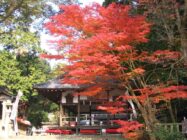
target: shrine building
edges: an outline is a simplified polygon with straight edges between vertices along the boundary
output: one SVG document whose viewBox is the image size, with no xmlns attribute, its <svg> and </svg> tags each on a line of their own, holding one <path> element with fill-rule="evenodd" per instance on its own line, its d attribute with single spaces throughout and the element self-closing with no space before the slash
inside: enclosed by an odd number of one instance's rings
<svg viewBox="0 0 187 140">
<path fill-rule="evenodd" d="M 99 110 L 97 110 L 97 106 L 107 103 L 111 103 L 114 99 L 120 95 L 124 94 L 124 91 L 122 89 L 118 89 L 114 87 L 108 89 L 107 91 L 103 92 L 97 96 L 92 97 L 88 96 L 83 96 L 76 94 L 84 90 L 88 87 L 86 86 L 77 86 L 69 84 L 64 84 L 61 76 L 52 80 L 47 81 L 47 82 L 34 85 L 33 87 L 39 94 L 52 101 L 59 105 L 60 110 L 59 111 L 59 127 L 60 129 L 71 130 L 77 133 L 77 134 L 83 132 L 89 132 L 88 129 L 91 132 L 100 133 L 101 131 L 112 130 L 119 128 L 119 125 L 113 123 L 113 120 L 128 120 L 130 115 L 126 113 L 122 113 L 113 115 L 103 111 Z"/>
</svg>

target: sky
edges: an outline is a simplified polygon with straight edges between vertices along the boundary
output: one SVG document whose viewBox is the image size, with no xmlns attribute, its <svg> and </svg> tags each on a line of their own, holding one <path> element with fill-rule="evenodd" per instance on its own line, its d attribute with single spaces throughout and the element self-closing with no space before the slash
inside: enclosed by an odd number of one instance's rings
<svg viewBox="0 0 187 140">
<path fill-rule="evenodd" d="M 54 49 L 50 49 L 53 47 L 51 46 L 50 45 L 48 41 L 49 37 L 51 40 L 53 37 L 47 34 L 43 33 L 41 33 L 40 40 L 40 44 L 41 48 L 45 50 L 50 53 L 54 54 L 58 54 L 57 53 Z M 104 0 L 79 0 L 80 4 L 81 2 L 83 6 L 92 4 L 94 2 L 98 3 L 102 5 L 102 4 Z M 57 63 L 58 65 L 59 61 L 53 60 L 49 60 L 49 62 L 51 66 L 52 67 L 54 67 Z M 60 62 L 64 63 L 61 61 L 60 61 Z"/>
<path fill-rule="evenodd" d="M 102 4 L 104 0 L 80 0 L 78 1 L 84 5 L 88 5 L 94 2 L 96 2 L 100 4 Z"/>
<path fill-rule="evenodd" d="M 50 38 L 50 39 L 53 38 L 49 35 L 47 34 L 43 34 L 42 32 L 40 40 L 41 41 L 41 45 L 40 46 L 44 49 L 48 50 L 47 44 L 48 45 L 49 45 L 47 39 Z M 81 2 L 83 6 L 92 4 L 94 2 L 98 3 L 102 5 L 102 4 L 104 0 L 79 0 L 80 4 Z M 49 5 L 53 6 L 53 8 L 57 9 L 54 7 L 55 5 L 50 3 Z"/>
</svg>

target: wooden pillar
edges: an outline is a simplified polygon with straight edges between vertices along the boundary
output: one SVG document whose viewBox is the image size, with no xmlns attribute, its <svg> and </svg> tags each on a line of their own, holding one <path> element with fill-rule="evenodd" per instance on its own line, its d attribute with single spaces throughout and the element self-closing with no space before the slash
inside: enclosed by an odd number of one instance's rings
<svg viewBox="0 0 187 140">
<path fill-rule="evenodd" d="M 91 127 L 92 124 L 92 113 L 91 106 L 91 102 L 90 100 L 89 107 L 89 114 L 90 118 L 89 123 Z"/>
<path fill-rule="evenodd" d="M 68 110 L 68 118 L 69 118 L 68 122 L 68 126 L 70 126 L 71 117 L 70 110 Z"/>
<path fill-rule="evenodd" d="M 110 117 L 108 112 L 107 117 L 107 127 L 109 127 L 110 123 Z M 110 93 L 108 89 L 107 91 L 107 100 L 109 103 L 110 99 Z"/>
<path fill-rule="evenodd" d="M 80 121 L 80 95 L 78 95 L 78 99 L 77 108 L 77 120 L 76 133 L 77 135 L 79 133 L 79 129 Z"/>
<path fill-rule="evenodd" d="M 110 101 L 110 97 L 109 90 L 107 90 L 107 101 Z"/>
<path fill-rule="evenodd" d="M 59 120 L 59 124 L 61 128 L 62 126 L 62 111 L 63 113 L 62 103 L 60 102 L 59 108 L 60 108 Z"/>
<path fill-rule="evenodd" d="M 59 105 L 60 112 L 59 110 L 60 114 L 59 112 L 59 124 L 61 128 L 63 125 L 63 121 L 65 121 L 61 119 L 65 116 L 64 102 L 65 104 L 66 102 L 66 97 L 63 96 L 63 93 L 61 93 L 61 99 Z"/>
</svg>

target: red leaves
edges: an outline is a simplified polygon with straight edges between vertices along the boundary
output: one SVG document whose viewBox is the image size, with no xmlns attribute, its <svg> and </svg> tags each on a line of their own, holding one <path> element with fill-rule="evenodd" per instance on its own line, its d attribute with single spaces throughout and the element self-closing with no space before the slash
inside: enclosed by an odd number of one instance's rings
<svg viewBox="0 0 187 140">
<path fill-rule="evenodd" d="M 93 96 L 97 95 L 97 94 L 102 92 L 103 90 L 101 87 L 93 86 L 84 91 L 80 93 L 81 95 L 88 96 Z"/>
<path fill-rule="evenodd" d="M 141 16 L 130 16 L 129 13 L 130 7 L 116 4 L 112 4 L 107 7 L 103 7 L 99 5 L 95 4 L 94 5 L 82 8 L 77 5 L 59 6 L 63 12 L 59 14 L 52 17 L 50 22 L 46 23 L 46 28 L 54 35 L 58 35 L 62 37 L 59 41 L 58 39 L 59 45 L 58 49 L 61 48 L 64 55 L 70 61 L 71 66 L 67 66 L 64 70 L 68 73 L 66 79 L 63 81 L 67 81 L 71 84 L 86 84 L 95 83 L 96 77 L 102 77 L 102 79 L 111 79 L 115 77 L 119 77 L 120 72 L 123 68 L 120 64 L 128 59 L 132 59 L 136 53 L 134 50 L 135 48 L 130 45 L 135 42 L 145 42 L 148 40 L 144 37 L 149 31 L 150 24 L 145 21 L 145 17 Z M 133 75 L 142 75 L 144 71 L 138 68 L 133 71 Z M 64 57 L 58 56 L 44 56 L 47 58 L 62 58 Z M 89 95 L 97 93 L 90 90 Z M 118 51 L 119 55 L 114 52 Z"/>
<path fill-rule="evenodd" d="M 115 101 L 113 102 L 109 102 L 97 107 L 98 110 L 102 110 L 112 114 L 115 114 L 120 113 L 126 111 L 124 109 L 124 105 L 127 105 L 123 102 L 119 101 Z"/>
<path fill-rule="evenodd" d="M 131 7 L 117 4 L 112 4 L 107 7 L 103 7 L 96 4 L 94 5 L 83 8 L 76 5 L 62 6 L 60 7 L 63 12 L 52 17 L 50 22 L 45 25 L 53 35 L 59 35 L 60 39 L 58 42 L 59 47 L 69 61 L 69 65 L 62 70 L 67 73 L 64 82 L 77 85 L 95 85 L 89 87 L 84 91 L 80 93 L 81 95 L 92 96 L 96 96 L 107 88 L 111 88 L 109 82 L 109 81 L 114 80 L 119 81 L 119 85 L 124 88 L 125 87 L 130 89 L 129 94 L 119 97 L 128 100 L 136 101 L 139 105 L 146 108 L 147 101 L 150 101 L 151 105 L 160 101 L 164 101 L 177 98 L 182 98 L 186 97 L 186 87 L 177 87 L 173 86 L 169 87 L 158 86 L 160 87 L 152 86 L 147 86 L 143 79 L 144 74 L 146 71 L 146 66 L 139 66 L 144 62 L 154 64 L 160 63 L 159 64 L 176 61 L 180 56 L 179 52 L 166 50 L 159 50 L 151 53 L 145 52 L 139 54 L 140 50 L 131 45 L 139 43 L 147 42 L 146 36 L 150 30 L 150 24 L 147 23 L 144 16 L 132 16 L 128 13 Z M 135 133 L 130 133 L 144 126 L 136 122 L 120 121 L 115 121 L 123 127 L 119 129 L 120 132 L 124 132 L 126 136 L 135 136 Z M 100 109 L 113 114 L 126 111 L 124 108 L 124 104 L 117 102 L 120 104 L 112 103 L 97 107 Z M 131 91 L 131 86 L 133 89 L 133 86 L 142 87 L 142 89 Z M 64 58 L 60 56 L 50 56 L 53 58 Z M 46 55 L 45 57 L 50 57 Z M 132 86 L 133 81 L 134 85 Z"/>
<path fill-rule="evenodd" d="M 117 130 L 120 132 L 122 132 L 127 131 L 127 132 L 139 129 L 139 128 L 143 127 L 143 124 L 138 123 L 140 122 L 134 121 L 127 121 L 119 120 L 115 120 L 114 122 L 122 126 L 123 127 Z"/>
<path fill-rule="evenodd" d="M 138 136 L 137 135 L 136 131 L 142 128 L 144 125 L 139 123 L 140 122 L 134 121 L 127 121 L 119 120 L 115 120 L 114 122 L 122 126 L 121 127 L 121 128 L 118 129 L 118 132 L 122 132 L 124 134 L 125 138 L 130 138 Z"/>
<path fill-rule="evenodd" d="M 141 68 L 137 68 L 132 71 L 132 72 L 137 75 L 141 75 L 144 74 L 145 70 Z"/>
<path fill-rule="evenodd" d="M 171 86 L 167 87 L 159 88 L 157 89 L 156 87 L 157 93 L 161 93 L 157 96 L 157 100 L 155 97 L 154 101 L 157 102 L 161 101 L 162 99 L 162 101 L 175 99 L 180 98 L 187 98 L 187 86 Z"/>
<path fill-rule="evenodd" d="M 124 108 L 122 107 L 108 107 L 102 106 L 98 106 L 97 109 L 105 111 L 109 113 L 114 114 L 119 113 L 124 111 Z"/>
<path fill-rule="evenodd" d="M 151 87 L 147 87 L 142 89 L 133 90 L 136 91 L 140 91 L 138 92 L 139 94 L 136 98 L 140 100 L 143 103 L 145 103 L 145 99 L 146 101 L 149 97 L 149 100 L 151 100 L 155 103 L 159 103 L 160 101 L 164 101 L 180 98 L 187 98 L 187 86 L 170 86 L 166 87 L 162 86 L 149 86 Z M 122 98 L 126 99 L 124 98 L 130 99 L 128 98 L 132 99 L 134 98 L 130 96 L 128 97 L 125 96 Z"/>
<path fill-rule="evenodd" d="M 162 93 L 170 92 L 183 90 L 187 90 L 187 86 L 179 85 L 181 86 L 174 86 L 164 87 L 157 90 L 160 92 L 164 92 Z"/>
<path fill-rule="evenodd" d="M 133 47 L 129 45 L 121 45 L 123 46 L 116 47 L 116 50 L 121 52 L 125 52 L 133 50 Z"/>
<path fill-rule="evenodd" d="M 164 50 L 158 50 L 156 51 L 151 54 L 149 54 L 145 52 L 142 53 L 140 57 L 142 58 L 139 58 L 143 61 L 150 63 L 165 63 L 171 61 L 176 60 L 180 58 L 180 52 L 176 51 Z"/>
</svg>

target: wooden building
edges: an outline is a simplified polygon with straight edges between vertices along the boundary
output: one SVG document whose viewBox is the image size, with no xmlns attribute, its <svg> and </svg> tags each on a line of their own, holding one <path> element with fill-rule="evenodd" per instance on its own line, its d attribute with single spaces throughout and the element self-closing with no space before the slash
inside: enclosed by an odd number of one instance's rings
<svg viewBox="0 0 187 140">
<path fill-rule="evenodd" d="M 60 128 L 67 129 L 75 130 L 76 132 L 77 133 L 82 132 L 85 130 L 95 130 L 95 132 L 100 132 L 103 130 L 108 128 L 113 129 L 120 126 L 118 126 L 112 123 L 112 120 L 121 119 L 128 119 L 128 115 L 124 113 L 120 114 L 112 115 L 102 111 L 98 110 L 97 111 L 97 106 L 104 103 L 112 102 L 114 98 L 115 98 L 123 93 L 124 93 L 124 91 L 117 89 L 113 88 L 104 92 L 99 96 L 93 97 L 83 96 L 77 95 L 77 93 L 85 90 L 86 86 L 74 86 L 70 84 L 62 84 L 62 82 L 61 77 L 54 79 L 47 82 L 34 85 L 34 89 L 37 90 L 38 93 L 52 101 L 58 104 L 59 104 L 60 108 L 59 123 Z"/>
</svg>

